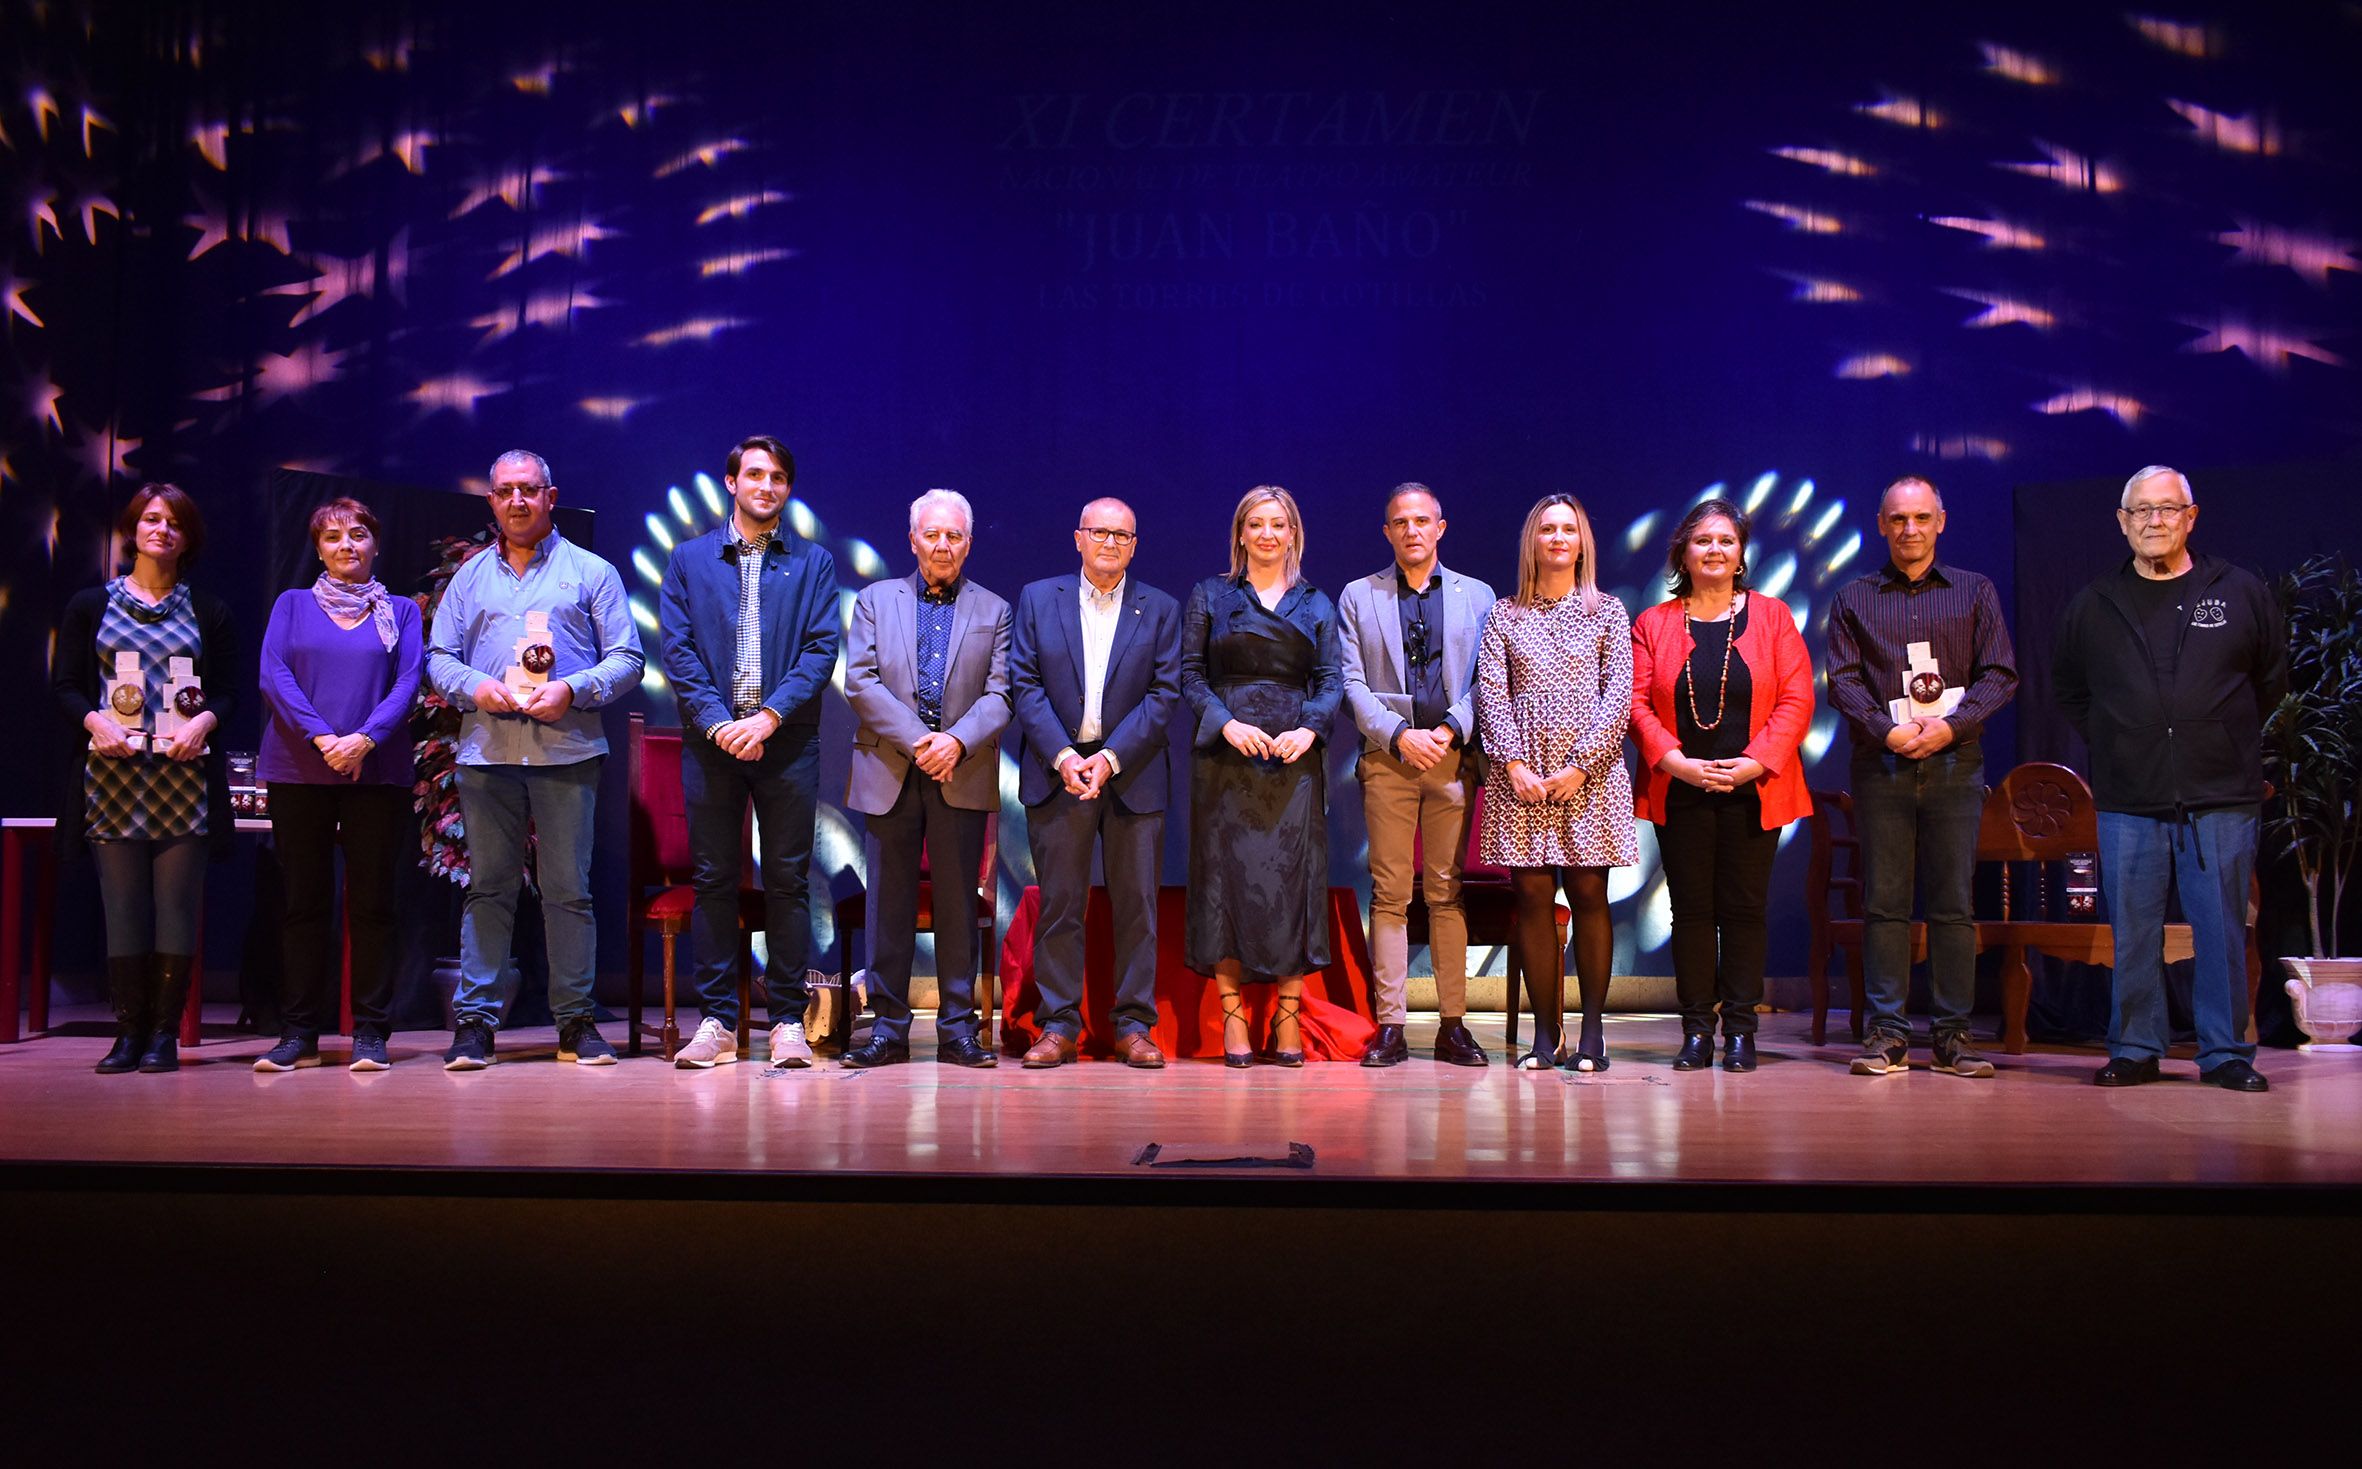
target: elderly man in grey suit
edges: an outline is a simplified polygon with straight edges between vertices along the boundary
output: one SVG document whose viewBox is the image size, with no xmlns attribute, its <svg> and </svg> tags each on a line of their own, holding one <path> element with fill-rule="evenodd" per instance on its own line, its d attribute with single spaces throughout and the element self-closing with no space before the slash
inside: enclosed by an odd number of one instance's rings
<svg viewBox="0 0 2362 1469">
<path fill-rule="evenodd" d="M 1136 518 L 1123 500 L 1101 497 L 1084 506 L 1074 538 L 1081 572 L 1037 581 L 1020 593 L 1013 640 L 1012 680 L 1020 742 L 1020 787 L 1041 901 L 1035 953 L 1041 1037 L 1023 1056 L 1027 1069 L 1047 1069 L 1075 1060 L 1082 1023 L 1086 919 L 1094 845 L 1101 853 L 1112 914 L 1116 972 L 1115 1045 L 1126 1065 L 1151 1070 L 1166 1063 L 1149 1034 L 1158 1017 L 1154 990 L 1162 842 L 1169 787 L 1168 730 L 1181 698 L 1180 608 L 1171 596 L 1142 584 L 1127 571 L 1136 548 Z"/>
<path fill-rule="evenodd" d="M 922 848 L 932 875 L 938 987 L 937 1059 L 966 1067 L 992 1067 L 996 1058 L 978 1041 L 976 885 L 987 815 L 999 807 L 998 737 L 1011 718 L 1008 669 L 1012 619 L 1008 602 L 963 577 L 973 538 L 973 515 L 967 499 L 952 490 L 932 489 L 911 504 L 908 536 L 918 564 L 911 577 L 874 582 L 858 594 L 846 643 L 846 694 L 859 722 L 851 758 L 847 805 L 865 814 L 877 854 L 870 876 L 875 902 L 872 1003 L 877 1017 L 868 1042 L 844 1055 L 842 1065 L 860 1070 L 908 1060 L 909 1002 Z"/>
<path fill-rule="evenodd" d="M 1422 483 L 1397 485 L 1388 499 L 1382 528 L 1396 554 L 1391 567 L 1348 584 L 1339 602 L 1344 698 L 1364 741 L 1358 769 L 1364 796 L 1372 884 L 1371 939 L 1378 1031 L 1360 1059 L 1363 1066 L 1389 1067 L 1409 1058 L 1405 1036 L 1408 954 L 1407 909 L 1416 878 L 1426 901 L 1441 1024 L 1432 1054 L 1437 1061 L 1478 1068 L 1489 1063 L 1485 1052 L 1465 1026 L 1467 939 L 1459 888 L 1473 796 L 1483 780 L 1472 688 L 1482 624 L 1496 597 L 1487 583 L 1444 568 L 1436 550 L 1447 526 L 1436 495 Z M 1422 848 L 1422 862 L 1414 862 L 1414 837 Z"/>
</svg>

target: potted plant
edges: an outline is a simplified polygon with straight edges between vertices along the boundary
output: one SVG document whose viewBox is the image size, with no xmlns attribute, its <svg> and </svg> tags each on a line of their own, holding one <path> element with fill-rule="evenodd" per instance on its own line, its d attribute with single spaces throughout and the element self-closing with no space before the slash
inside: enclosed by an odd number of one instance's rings
<svg viewBox="0 0 2362 1469">
<path fill-rule="evenodd" d="M 2265 827 L 2270 838 L 2293 855 L 2306 894 L 2311 953 L 2282 959 L 2294 976 L 2286 982 L 2299 1025 L 2312 1040 L 2301 1049 L 2358 1051 L 2348 1040 L 2362 1025 L 2362 958 L 2338 956 L 2343 902 L 2362 847 L 2362 576 L 2342 558 L 2319 555 L 2282 578 L 2276 590 L 2286 622 L 2291 690 L 2266 721 L 2265 766 L 2278 801 Z"/>
</svg>

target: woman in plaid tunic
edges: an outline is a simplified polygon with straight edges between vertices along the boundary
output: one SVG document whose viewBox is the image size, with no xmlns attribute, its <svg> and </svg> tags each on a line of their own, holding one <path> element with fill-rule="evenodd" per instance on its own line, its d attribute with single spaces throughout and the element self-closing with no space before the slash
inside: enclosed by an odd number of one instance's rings
<svg viewBox="0 0 2362 1469">
<path fill-rule="evenodd" d="M 181 580 L 203 543 L 203 521 L 192 499 L 176 486 L 149 483 L 133 495 L 116 528 L 133 557 L 130 572 L 71 598 L 60 621 L 52 684 L 63 712 L 80 726 L 58 830 L 62 846 L 91 843 L 106 917 L 109 983 L 119 1028 L 113 1046 L 96 1069 L 105 1074 L 177 1070 L 178 1020 L 191 974 L 209 841 L 225 845 L 233 831 L 222 742 L 210 739 L 237 695 L 239 650 L 226 604 Z"/>
</svg>

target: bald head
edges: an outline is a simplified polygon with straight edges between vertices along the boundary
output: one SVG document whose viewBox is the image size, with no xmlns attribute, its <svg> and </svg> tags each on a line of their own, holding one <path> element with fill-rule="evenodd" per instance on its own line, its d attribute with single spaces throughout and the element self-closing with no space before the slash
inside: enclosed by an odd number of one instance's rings
<svg viewBox="0 0 2362 1469">
<path fill-rule="evenodd" d="M 1084 577 L 1103 592 L 1111 591 L 1122 582 L 1137 546 L 1136 521 L 1130 506 L 1116 497 L 1101 497 L 1086 504 L 1080 513 L 1074 539 Z"/>
</svg>

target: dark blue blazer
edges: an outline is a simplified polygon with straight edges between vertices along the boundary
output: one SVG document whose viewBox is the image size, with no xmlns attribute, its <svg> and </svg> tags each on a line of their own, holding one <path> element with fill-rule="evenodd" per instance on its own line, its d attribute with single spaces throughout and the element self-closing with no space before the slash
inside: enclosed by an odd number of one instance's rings
<svg viewBox="0 0 2362 1469">
<path fill-rule="evenodd" d="M 678 545 L 672 553 L 660 591 L 661 667 L 672 687 L 684 726 L 702 733 L 734 717 L 728 695 L 736 654 L 740 585 L 733 530 L 726 525 Z M 818 725 L 822 691 L 829 685 L 837 662 L 840 638 L 839 588 L 834 560 L 828 551 L 804 540 L 782 525 L 768 545 L 759 577 L 763 703 L 786 725 Z"/>
<path fill-rule="evenodd" d="M 1140 814 L 1165 810 L 1169 790 L 1168 729 L 1180 701 L 1180 610 L 1173 597 L 1128 578 L 1102 693 L 1103 742 L 1121 768 L 1106 793 Z M 1052 764 L 1061 750 L 1073 745 L 1082 718 L 1084 661 L 1077 573 L 1033 582 L 1021 592 L 1014 621 L 1009 668 L 1019 745 L 1020 799 L 1025 806 L 1036 806 L 1064 787 Z"/>
</svg>

